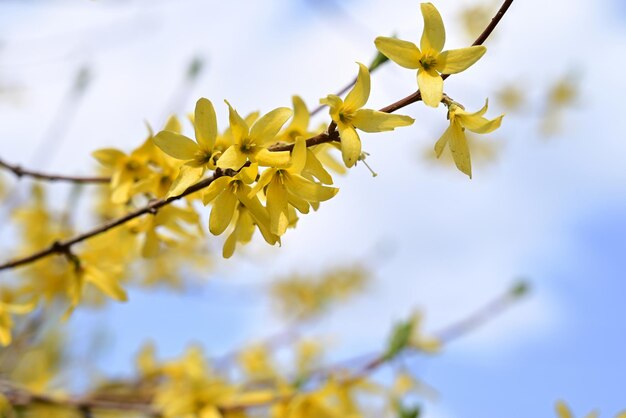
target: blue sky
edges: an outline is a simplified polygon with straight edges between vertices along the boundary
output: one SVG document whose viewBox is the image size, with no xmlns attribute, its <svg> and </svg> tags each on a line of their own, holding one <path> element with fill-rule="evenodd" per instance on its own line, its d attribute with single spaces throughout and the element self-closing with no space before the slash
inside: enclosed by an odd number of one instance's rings
<svg viewBox="0 0 626 418">
<path fill-rule="evenodd" d="M 623 169 L 624 141 L 620 100 L 626 85 L 619 71 L 626 59 L 623 1 L 556 0 L 552 2 L 516 1 L 489 45 L 489 54 L 469 71 L 445 82 L 450 94 L 471 109 L 480 107 L 504 83 L 518 82 L 535 104 L 553 81 L 574 70 L 581 75 L 580 102 L 566 113 L 562 134 L 545 141 L 538 134 L 536 117 L 508 115 L 502 128 L 492 138 L 503 143 L 497 162 L 476 165 L 472 182 L 453 169 L 432 165 L 421 157 L 446 127 L 445 113 L 416 106 L 406 111 L 418 120 L 413 127 L 389 135 L 364 137 L 365 148 L 378 175 L 374 180 L 362 166 L 337 181 L 342 192 L 317 213 L 304 217 L 296 230 L 285 236 L 283 248 L 269 248 L 258 242 L 211 273 L 207 288 L 188 296 L 131 291 L 131 303 L 96 313 L 79 312 L 73 321 L 78 337 L 97 325 L 107 326 L 111 344 L 99 363 L 109 371 L 127 370 L 132 355 L 145 338 L 153 338 L 164 355 L 178 355 L 191 341 L 199 341 L 218 354 L 251 339 L 272 334 L 283 327 L 263 299 L 253 296 L 273 277 L 289 271 L 318 268 L 321 259 L 336 264 L 366 259 L 379 244 L 393 249 L 389 258 L 374 265 L 376 280 L 372 290 L 313 328 L 314 332 L 341 337 L 333 355 L 339 357 L 379 348 L 393 321 L 404 318 L 417 306 L 425 311 L 427 328 L 433 330 L 459 319 L 506 289 L 516 277 L 530 277 L 533 290 L 529 299 L 471 335 L 452 344 L 441 357 L 418 362 L 426 380 L 438 388 L 442 397 L 426 409 L 426 418 L 464 417 L 550 417 L 555 399 L 568 399 L 579 416 L 597 406 L 608 417 L 626 406 L 620 379 L 626 371 L 622 355 L 626 344 L 624 264 L 626 221 L 626 173 Z M 158 126 L 167 110 L 189 111 L 198 96 L 209 96 L 216 104 L 222 129 L 226 122 L 225 97 L 243 112 L 289 105 L 291 95 L 299 92 L 310 106 L 354 77 L 357 61 L 368 61 L 373 53 L 372 38 L 396 32 L 403 39 L 418 40 L 421 30 L 418 2 L 341 1 L 343 13 L 335 13 L 332 5 L 321 12 L 308 3 L 279 0 L 272 2 L 69 2 L 4 2 L 0 4 L 0 82 L 24 86 L 18 101 L 0 100 L 0 134 L 3 158 L 23 163 L 40 143 L 78 68 L 88 65 L 94 77 L 77 113 L 45 169 L 86 174 L 95 166 L 88 153 L 104 145 L 128 149 L 144 138 L 144 119 Z M 407 94 L 415 87 L 414 73 L 389 65 L 373 76 L 371 104 L 381 106 Z M 204 57 L 208 67 L 181 108 L 172 109 L 185 67 L 194 56 Z M 457 4 L 470 2 L 436 2 L 448 27 L 448 48 L 461 47 L 467 42 L 455 19 Z M 489 117 L 501 113 L 492 99 Z"/>
</svg>

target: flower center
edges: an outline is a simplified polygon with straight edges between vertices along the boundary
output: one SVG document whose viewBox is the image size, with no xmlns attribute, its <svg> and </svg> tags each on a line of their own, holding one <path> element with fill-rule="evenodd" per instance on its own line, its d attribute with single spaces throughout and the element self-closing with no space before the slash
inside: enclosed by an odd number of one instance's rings
<svg viewBox="0 0 626 418">
<path fill-rule="evenodd" d="M 352 119 L 352 115 L 351 113 L 347 113 L 342 111 L 343 112 L 339 112 L 339 120 L 344 123 L 350 123 L 351 119 Z"/>
<path fill-rule="evenodd" d="M 250 153 L 253 149 L 255 146 L 255 144 L 248 143 L 244 141 L 240 147 L 240 151 L 245 154 Z"/>
<path fill-rule="evenodd" d="M 427 55 L 423 55 L 420 59 L 420 64 L 425 71 L 429 71 L 431 69 L 435 67 L 437 62 L 435 57 Z"/>
</svg>

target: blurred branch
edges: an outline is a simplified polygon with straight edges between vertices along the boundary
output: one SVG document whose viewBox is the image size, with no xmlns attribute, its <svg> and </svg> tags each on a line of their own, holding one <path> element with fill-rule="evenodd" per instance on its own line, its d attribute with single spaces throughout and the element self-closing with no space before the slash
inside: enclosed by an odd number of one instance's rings
<svg viewBox="0 0 626 418">
<path fill-rule="evenodd" d="M 72 176 L 67 175 L 46 173 L 38 171 L 23 168 L 20 165 L 12 164 L 0 159 L 0 167 L 1 167 L 13 173 L 17 178 L 28 177 L 40 180 L 53 181 L 62 181 L 82 184 L 97 183 L 109 183 L 111 178 L 105 177 L 94 177 Z"/>
<path fill-rule="evenodd" d="M 136 398 L 104 399 L 96 393 L 92 395 L 79 398 L 59 398 L 49 395 L 33 393 L 8 381 L 0 379 L 0 391 L 13 406 L 26 406 L 37 403 L 72 408 L 76 409 L 86 417 L 91 416 L 93 410 L 100 410 L 137 412 L 152 417 L 162 417 L 161 412 L 151 406 L 151 397 Z M 437 333 L 442 341 L 446 342 L 464 335 L 498 315 L 527 293 L 528 285 L 524 282 L 519 282 L 508 291 L 461 322 L 452 325 Z M 265 399 L 243 403 L 215 405 L 221 412 L 238 411 L 282 401 L 288 401 L 301 392 L 295 391 L 269 400 Z M 381 366 L 389 363 L 390 358 L 385 351 L 376 356 L 358 371 L 347 375 L 342 381 L 349 382 L 361 379 L 377 370 Z M 309 381 L 314 378 L 325 378 L 344 368 L 343 365 L 355 361 L 351 359 L 310 373 L 304 380 Z M 420 351 L 408 345 L 404 350 Z"/>
<path fill-rule="evenodd" d="M 434 333 L 435 337 L 440 343 L 445 344 L 464 336 L 481 326 L 502 314 L 505 310 L 509 308 L 522 297 L 528 293 L 529 287 L 525 281 L 520 281 L 513 286 L 506 292 L 490 302 L 459 322 L 454 323 L 437 332 Z M 309 378 L 319 378 L 326 377 L 346 365 L 361 361 L 365 358 L 369 358 L 365 365 L 361 367 L 360 371 L 352 375 L 349 379 L 351 380 L 360 378 L 366 376 L 389 362 L 390 358 L 386 350 L 379 353 L 367 355 L 367 356 L 362 355 L 342 361 L 332 366 L 312 372 Z M 413 351 L 417 352 L 422 351 L 418 348 L 408 345 L 401 351 Z"/>
</svg>

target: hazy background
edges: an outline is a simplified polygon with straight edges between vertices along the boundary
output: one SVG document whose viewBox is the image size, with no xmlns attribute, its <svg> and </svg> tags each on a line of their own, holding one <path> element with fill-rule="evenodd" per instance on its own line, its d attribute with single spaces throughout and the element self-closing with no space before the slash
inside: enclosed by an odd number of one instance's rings
<svg viewBox="0 0 626 418">
<path fill-rule="evenodd" d="M 202 342 L 210 353 L 220 354 L 253 339 L 271 335 L 284 327 L 264 297 L 264 283 L 285 272 L 310 270 L 360 261 L 372 267 L 376 278 L 369 291 L 307 331 L 332 337 L 332 357 L 338 359 L 380 348 L 392 323 L 420 307 L 426 314 L 426 329 L 436 330 L 463 317 L 507 289 L 517 277 L 529 278 L 533 291 L 526 300 L 482 328 L 448 346 L 442 356 L 412 363 L 424 380 L 441 392 L 427 407 L 425 417 L 551 417 L 555 399 L 566 399 L 578 415 L 597 407 L 608 417 L 626 407 L 623 378 L 626 372 L 626 276 L 626 171 L 624 165 L 626 138 L 623 127 L 626 51 L 626 8 L 623 1 L 516 1 L 488 44 L 489 53 L 470 70 L 446 81 L 446 92 L 472 110 L 491 97 L 489 117 L 505 112 L 494 98 L 503 85 L 515 85 L 524 92 L 528 103 L 523 111 L 506 115 L 502 128 L 485 139 L 499 150 L 494 161 L 474 161 L 474 179 L 423 157 L 446 127 L 445 110 L 415 105 L 404 111 L 417 119 L 415 125 L 392 134 L 362 135 L 369 162 L 380 175 L 374 179 L 362 165 L 336 180 L 342 191 L 316 213 L 302 217 L 296 230 L 287 232 L 281 248 L 270 248 L 258 241 L 207 273 L 208 285 L 187 295 L 130 290 L 131 303 L 112 305 L 106 312 L 77 312 L 70 324 L 77 349 L 100 328 L 108 329 L 98 365 L 113 374 L 122 374 L 130 368 L 133 354 L 146 339 L 154 340 L 163 356 L 179 355 L 192 340 Z M 373 38 L 396 33 L 401 38 L 418 42 L 422 26 L 418 2 L 278 0 L 269 2 L 157 1 L 4 1 L 0 1 L 0 128 L 1 158 L 62 173 L 92 173 L 96 165 L 89 152 L 101 147 L 134 148 L 146 135 L 144 121 L 159 127 L 170 112 L 187 113 L 201 95 L 215 102 L 221 130 L 227 125 L 226 98 L 242 113 L 290 105 L 291 94 L 300 94 L 310 107 L 354 77 L 358 61 L 369 62 L 375 52 Z M 564 112 L 560 132 L 547 138 L 540 131 L 547 88 L 569 74 L 578 82 L 578 100 Z M 372 75 L 371 107 L 381 107 L 415 90 L 414 72 L 388 64 Z M 471 42 L 462 29 L 458 8 L 480 2 L 437 2 L 448 31 L 447 48 L 461 47 Z M 194 83 L 185 82 L 185 73 L 195 57 L 205 64 Z M 79 93 L 73 90 L 81 68 L 89 86 Z M 3 234 L 3 248 L 10 247 L 11 235 Z"/>
</svg>

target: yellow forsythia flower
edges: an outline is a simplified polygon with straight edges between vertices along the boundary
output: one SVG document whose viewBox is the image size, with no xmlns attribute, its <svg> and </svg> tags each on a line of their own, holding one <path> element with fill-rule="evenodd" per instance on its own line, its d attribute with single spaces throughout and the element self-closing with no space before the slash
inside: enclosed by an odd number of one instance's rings
<svg viewBox="0 0 626 418">
<path fill-rule="evenodd" d="M 438 157 L 440 156 L 447 144 L 451 152 L 455 163 L 458 169 L 470 177 L 472 177 L 469 147 L 463 130 L 468 129 L 473 132 L 481 134 L 485 134 L 491 132 L 500 127 L 503 115 L 492 120 L 488 120 L 483 117 L 489 107 L 487 101 L 484 107 L 480 110 L 474 113 L 467 112 L 456 104 L 452 103 L 449 107 L 448 116 L 450 123 L 449 127 L 435 144 L 435 151 Z"/>
<path fill-rule="evenodd" d="M 419 49 L 414 43 L 389 37 L 376 37 L 375 44 L 378 50 L 390 59 L 403 67 L 411 69 L 417 69 L 417 82 L 422 94 L 422 99 L 427 106 L 437 107 L 443 98 L 443 80 L 440 74 L 454 74 L 466 70 L 483 56 L 486 51 L 485 46 L 475 46 L 442 52 L 445 42 L 446 34 L 441 16 L 436 8 L 430 3 L 421 3 L 421 10 L 424 21 L 424 28 Z"/>
<path fill-rule="evenodd" d="M 269 214 L 269 227 L 271 233 L 280 236 L 284 234 L 289 224 L 288 208 L 290 204 L 302 213 L 308 213 L 310 202 L 321 202 L 332 198 L 338 192 L 338 188 L 327 187 L 307 179 L 300 174 L 306 166 L 307 152 L 305 139 L 300 137 L 296 141 L 289 166 L 285 168 L 269 168 L 262 173 L 257 183 L 251 190 L 249 196 L 254 198 L 266 185 L 267 210 Z"/>
<path fill-rule="evenodd" d="M 393 130 L 397 127 L 411 125 L 415 120 L 408 116 L 390 114 L 370 109 L 361 109 L 366 103 L 370 94 L 370 76 L 369 71 L 365 65 L 358 63 L 359 71 L 356 83 L 344 100 L 335 95 L 328 95 L 325 99 L 321 99 L 319 103 L 330 106 L 330 116 L 337 125 L 341 140 L 341 149 L 344 162 L 347 167 L 352 167 L 356 162 L 361 154 L 361 142 L 356 129 L 366 132 L 380 132 Z"/>
<path fill-rule="evenodd" d="M 227 101 L 229 109 L 229 115 L 230 127 L 233 138 L 233 144 L 218 158 L 217 167 L 224 169 L 240 169 L 247 161 L 256 162 L 261 166 L 282 167 L 289 165 L 289 153 L 285 151 L 279 152 L 270 152 L 267 147 L 277 142 L 277 134 L 292 114 L 291 108 L 278 108 L 273 110 L 255 121 L 251 128 L 247 123 Z"/>
<path fill-rule="evenodd" d="M 223 176 L 213 181 L 203 194 L 203 201 L 205 205 L 213 201 L 213 206 L 209 220 L 209 229 L 212 234 L 219 235 L 224 232 L 231 223 L 235 216 L 237 220 L 235 236 L 231 234 L 225 244 L 223 254 L 225 258 L 229 258 L 233 253 L 236 242 L 247 242 L 254 229 L 254 225 L 257 225 L 265 240 L 272 245 L 279 241 L 279 236 L 270 232 L 270 219 L 266 209 L 260 202 L 258 198 L 249 185 L 254 182 L 258 172 L 258 166 L 256 162 L 243 169 L 235 177 Z"/>
<path fill-rule="evenodd" d="M 217 121 L 215 111 L 211 102 L 205 98 L 201 98 L 197 101 L 194 115 L 195 141 L 177 132 L 167 129 L 160 132 L 153 138 L 154 143 L 166 154 L 176 159 L 186 161 L 181 167 L 180 171 L 167 196 L 178 195 L 201 178 L 206 170 L 215 168 L 213 160 L 213 150 L 217 136 Z"/>
</svg>

